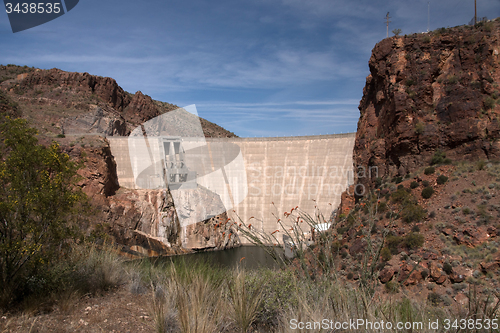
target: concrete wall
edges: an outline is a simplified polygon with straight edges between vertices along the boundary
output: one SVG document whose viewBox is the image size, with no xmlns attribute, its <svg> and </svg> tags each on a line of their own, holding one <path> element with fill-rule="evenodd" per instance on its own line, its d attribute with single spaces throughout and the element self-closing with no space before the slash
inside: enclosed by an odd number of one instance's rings
<svg viewBox="0 0 500 333">
<path fill-rule="evenodd" d="M 328 219 L 332 211 L 339 205 L 341 194 L 352 180 L 353 165 L 352 156 L 355 138 L 355 133 L 348 134 L 275 138 L 250 138 L 206 139 L 208 148 L 228 144 L 239 146 L 240 152 L 232 152 L 231 155 L 242 156 L 243 163 L 234 157 L 232 164 L 233 168 L 225 168 L 224 177 L 226 184 L 218 188 L 225 188 L 221 195 L 221 199 L 228 209 L 229 216 L 236 221 L 241 220 L 259 230 L 269 233 L 280 229 L 276 219 L 281 218 L 287 227 L 292 222 L 284 218 L 283 213 L 297 206 L 302 210 L 312 215 L 319 211 Z M 119 182 L 122 187 L 136 188 L 133 171 L 141 168 L 151 151 L 156 152 L 153 139 L 148 141 L 152 144 L 141 151 L 143 155 L 130 159 L 128 138 L 108 138 L 116 162 Z M 217 166 L 217 154 L 221 150 L 212 149 L 209 157 L 215 174 L 226 161 Z M 244 175 L 235 171 L 244 164 Z"/>
</svg>

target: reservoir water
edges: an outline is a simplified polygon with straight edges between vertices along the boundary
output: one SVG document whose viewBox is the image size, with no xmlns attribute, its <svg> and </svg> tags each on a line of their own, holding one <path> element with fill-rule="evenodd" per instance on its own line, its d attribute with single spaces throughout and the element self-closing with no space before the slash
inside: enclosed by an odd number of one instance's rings
<svg viewBox="0 0 500 333">
<path fill-rule="evenodd" d="M 207 262 L 213 265 L 220 266 L 224 268 L 234 268 L 239 267 L 247 269 L 254 270 L 261 268 L 278 268 L 277 264 L 270 254 L 266 252 L 266 250 L 257 246 L 240 246 L 240 247 L 218 251 L 201 252 L 171 257 L 166 257 L 165 260 L 173 260 L 184 259 Z"/>
</svg>

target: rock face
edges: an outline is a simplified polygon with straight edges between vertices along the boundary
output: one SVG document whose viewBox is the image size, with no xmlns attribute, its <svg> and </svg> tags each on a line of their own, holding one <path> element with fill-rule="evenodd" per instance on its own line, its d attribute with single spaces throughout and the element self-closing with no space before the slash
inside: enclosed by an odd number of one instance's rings
<svg viewBox="0 0 500 333">
<path fill-rule="evenodd" d="M 114 109 L 121 112 L 130 104 L 131 98 L 112 78 L 95 76 L 87 73 L 66 72 L 55 68 L 47 71 L 40 70 L 33 72 L 22 78 L 20 85 L 20 89 L 27 91 L 36 86 L 50 86 L 54 85 L 60 87 L 70 87 L 74 92 L 95 94 L 99 99 L 108 104 Z"/>
<path fill-rule="evenodd" d="M 62 122 L 62 134 L 70 133 L 72 134 L 87 135 L 91 133 L 94 134 L 99 134 L 105 136 L 123 136 L 129 133 L 125 119 L 122 116 L 115 114 L 96 105 L 89 105 L 89 112 L 81 115 L 66 118 L 60 122 Z"/>
<path fill-rule="evenodd" d="M 498 104 L 500 76 L 498 69 L 500 64 L 500 22 L 496 20 L 477 28 L 466 26 L 448 29 L 442 29 L 438 32 L 385 39 L 376 45 L 369 61 L 370 71 L 359 107 L 360 112 L 354 154 L 355 165 L 372 170 L 371 175 L 358 174 L 358 183 L 371 188 L 377 177 L 401 176 L 429 163 L 435 152 L 442 151 L 451 159 L 500 159 L 500 124 L 498 118 L 500 108 Z"/>
</svg>

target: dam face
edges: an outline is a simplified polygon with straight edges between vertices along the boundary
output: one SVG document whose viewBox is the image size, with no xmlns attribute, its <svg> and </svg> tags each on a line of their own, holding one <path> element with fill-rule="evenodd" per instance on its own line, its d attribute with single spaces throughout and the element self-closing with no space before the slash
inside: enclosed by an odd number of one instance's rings
<svg viewBox="0 0 500 333">
<path fill-rule="evenodd" d="M 297 206 L 303 211 L 313 216 L 319 212 L 328 220 L 340 203 L 341 194 L 353 181 L 353 166 L 352 155 L 356 133 L 331 135 L 271 138 L 207 138 L 202 143 L 199 139 L 180 138 L 182 148 L 175 148 L 177 152 L 186 152 L 182 157 L 190 173 L 184 173 L 186 186 L 184 192 L 177 192 L 170 187 L 179 219 L 184 230 L 190 224 L 201 222 L 205 218 L 227 211 L 228 216 L 234 221 L 252 224 L 252 228 L 269 233 L 279 230 L 283 231 L 276 219 L 281 218 L 286 229 L 292 222 L 283 218 L 284 214 Z M 130 188 L 160 188 L 174 178 L 167 176 L 185 165 L 177 160 L 175 169 L 169 169 L 172 160 L 179 157 L 168 156 L 174 148 L 165 148 L 165 143 L 173 140 L 162 138 L 149 138 L 143 143 L 137 144 L 135 138 L 108 138 L 113 156 L 117 164 L 117 175 L 121 187 Z M 215 193 L 218 202 L 214 205 L 209 205 L 204 202 L 200 202 L 196 187 Z M 242 244 L 249 244 L 248 240 L 240 237 Z M 177 208 L 179 200 L 183 201 Z"/>
</svg>

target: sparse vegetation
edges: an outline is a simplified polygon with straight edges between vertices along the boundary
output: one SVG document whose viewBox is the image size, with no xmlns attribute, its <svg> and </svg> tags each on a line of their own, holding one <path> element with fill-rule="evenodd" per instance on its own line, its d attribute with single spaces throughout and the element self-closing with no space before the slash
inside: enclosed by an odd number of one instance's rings
<svg viewBox="0 0 500 333">
<path fill-rule="evenodd" d="M 415 203 L 410 202 L 405 205 L 404 206 L 401 212 L 401 217 L 404 222 L 409 223 L 414 222 L 418 222 L 423 219 L 426 215 L 426 211 L 419 205 Z"/>
<path fill-rule="evenodd" d="M 489 96 L 485 98 L 483 102 L 486 111 L 487 110 L 493 109 L 496 103 L 494 99 L 491 97 Z"/>
<path fill-rule="evenodd" d="M 432 187 L 428 186 L 429 187 L 426 187 L 422 190 L 421 195 L 424 199 L 429 199 L 434 193 L 434 189 Z"/>
<path fill-rule="evenodd" d="M 446 183 L 448 181 L 448 177 L 444 176 L 445 175 L 440 175 L 439 177 L 438 175 L 436 182 L 437 180 L 437 184 L 441 185 Z"/>
<path fill-rule="evenodd" d="M 397 29 L 393 29 L 392 32 L 394 35 L 395 36 L 399 36 L 401 34 L 402 30 L 398 28 Z"/>
<path fill-rule="evenodd" d="M 458 77 L 455 75 L 449 75 L 447 79 L 449 84 L 454 84 L 458 83 Z"/>
<path fill-rule="evenodd" d="M 384 261 L 389 261 L 391 259 L 392 255 L 391 251 L 388 247 L 384 247 L 381 252 L 381 259 Z"/>
<path fill-rule="evenodd" d="M 415 249 L 422 246 L 424 242 L 424 236 L 421 234 L 417 232 L 410 232 L 404 239 L 403 244 L 409 249 Z"/>
<path fill-rule="evenodd" d="M 424 173 L 425 175 L 429 175 L 434 173 L 435 172 L 435 168 L 431 166 L 432 167 L 429 167 L 425 168 Z"/>
<path fill-rule="evenodd" d="M 451 164 L 451 159 L 447 158 L 445 153 L 439 150 L 437 151 L 436 151 L 432 158 L 430 163 L 431 165 L 446 164 Z"/>
<path fill-rule="evenodd" d="M 416 84 L 415 80 L 410 78 L 411 79 L 407 79 L 405 83 L 407 87 L 408 86 L 409 87 Z"/>
<path fill-rule="evenodd" d="M 422 122 L 418 122 L 415 126 L 415 132 L 418 136 L 419 135 L 423 133 L 425 128 L 423 123 Z"/>
<path fill-rule="evenodd" d="M 448 274 L 448 275 L 452 273 L 453 268 L 451 264 L 449 262 L 445 262 L 443 265 L 443 271 Z"/>
<path fill-rule="evenodd" d="M 395 281 L 390 281 L 385 284 L 385 288 L 387 292 L 393 294 L 398 292 L 399 290 L 399 284 Z"/>
</svg>

